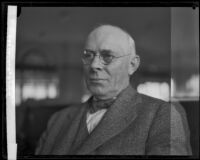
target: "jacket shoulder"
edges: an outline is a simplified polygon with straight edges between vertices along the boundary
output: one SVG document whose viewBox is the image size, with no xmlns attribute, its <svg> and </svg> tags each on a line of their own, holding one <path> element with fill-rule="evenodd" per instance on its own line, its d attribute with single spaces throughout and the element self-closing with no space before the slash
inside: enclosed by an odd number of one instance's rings
<svg viewBox="0 0 200 160">
<path fill-rule="evenodd" d="M 168 106 L 170 106 L 169 102 L 167 102 L 163 100 L 156 98 L 152 97 L 142 94 L 138 93 L 138 97 L 139 96 L 141 100 L 141 104 L 139 108 L 140 111 L 143 112 L 153 113 L 154 114 L 161 109 L 162 110 L 166 110 L 164 111 L 168 110 L 169 112 L 170 107 Z"/>
<path fill-rule="evenodd" d="M 49 124 L 50 126 L 52 122 L 55 121 L 63 121 L 63 119 L 67 119 L 69 120 L 75 116 L 73 115 L 77 115 L 76 114 L 80 109 L 82 106 L 82 104 L 76 104 L 72 105 L 69 105 L 69 106 L 58 111 L 53 114 L 50 118 L 48 126 Z"/>
<path fill-rule="evenodd" d="M 139 93 L 138 94 L 141 98 L 143 103 L 147 103 L 152 104 L 150 103 L 155 104 L 165 104 L 169 103 L 165 101 L 154 97 L 149 96 Z"/>
<path fill-rule="evenodd" d="M 182 115 L 184 118 L 186 115 L 186 113 L 183 106 L 178 102 L 170 102 L 172 101 L 168 102 L 157 98 L 152 97 L 142 94 L 139 93 L 140 98 L 141 96 L 142 102 L 142 103 L 151 105 L 152 104 L 155 106 L 153 107 L 158 106 L 162 111 L 162 108 L 167 108 L 171 110 L 172 113 L 173 111 L 174 108 L 177 112 L 178 113 Z"/>
<path fill-rule="evenodd" d="M 78 113 L 82 106 L 82 104 L 79 104 L 75 105 L 70 105 L 70 106 L 60 110 L 54 113 L 50 118 L 47 124 L 46 130 L 44 131 L 39 140 L 37 146 L 35 153 L 36 155 L 41 154 L 45 154 L 49 152 L 51 148 L 54 144 L 56 139 L 55 138 L 59 133 L 63 127 L 64 126 L 68 126 L 70 125 L 73 118 L 74 116 L 75 118 L 76 113 Z"/>
</svg>

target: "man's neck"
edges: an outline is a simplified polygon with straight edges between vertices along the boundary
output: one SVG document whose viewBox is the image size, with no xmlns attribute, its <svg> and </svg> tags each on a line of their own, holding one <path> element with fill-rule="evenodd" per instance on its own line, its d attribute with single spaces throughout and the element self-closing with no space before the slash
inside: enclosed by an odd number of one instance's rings
<svg viewBox="0 0 200 160">
<path fill-rule="evenodd" d="M 116 96 L 109 98 L 101 99 L 94 96 L 93 97 L 94 101 L 98 101 L 111 99 L 116 99 L 118 97 Z"/>
<path fill-rule="evenodd" d="M 130 84 L 128 84 L 128 85 L 119 91 L 114 93 L 115 94 L 111 94 L 108 96 L 104 96 L 100 95 L 102 96 L 96 95 L 93 96 L 94 100 L 100 101 L 101 100 L 115 99 L 116 99 L 121 92 L 127 88 Z"/>
</svg>

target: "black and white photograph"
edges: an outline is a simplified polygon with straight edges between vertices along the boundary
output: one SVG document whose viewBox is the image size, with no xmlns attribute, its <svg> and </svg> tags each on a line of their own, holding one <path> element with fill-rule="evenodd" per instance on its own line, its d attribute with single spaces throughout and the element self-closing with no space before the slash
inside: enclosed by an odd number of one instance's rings
<svg viewBox="0 0 200 160">
<path fill-rule="evenodd" d="M 199 7 L 119 7 L 89 7 L 85 6 L 81 7 L 35 6 L 18 6 L 15 13 L 16 19 L 14 78 L 13 84 L 14 100 L 8 104 L 14 105 L 15 116 L 15 131 L 16 151 L 17 157 L 48 155 L 85 155 L 106 156 L 110 155 L 125 156 L 176 156 L 199 157 Z M 13 87 L 7 81 L 11 79 L 7 78 L 6 83 L 6 87 Z"/>
</svg>

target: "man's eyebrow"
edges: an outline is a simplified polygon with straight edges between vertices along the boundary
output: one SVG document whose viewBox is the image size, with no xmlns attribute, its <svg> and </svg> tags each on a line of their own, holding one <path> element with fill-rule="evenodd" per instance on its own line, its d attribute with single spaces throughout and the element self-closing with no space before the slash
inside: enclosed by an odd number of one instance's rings
<svg viewBox="0 0 200 160">
<path fill-rule="evenodd" d="M 94 53 L 96 52 L 90 49 L 83 49 L 86 51 Z"/>
<path fill-rule="evenodd" d="M 112 53 L 113 51 L 109 49 L 101 49 L 100 52 L 103 52 Z"/>
<path fill-rule="evenodd" d="M 100 52 L 112 53 L 114 52 L 110 49 L 100 49 Z M 88 49 L 87 48 L 83 50 L 90 52 L 95 53 L 96 53 L 94 50 Z"/>
</svg>

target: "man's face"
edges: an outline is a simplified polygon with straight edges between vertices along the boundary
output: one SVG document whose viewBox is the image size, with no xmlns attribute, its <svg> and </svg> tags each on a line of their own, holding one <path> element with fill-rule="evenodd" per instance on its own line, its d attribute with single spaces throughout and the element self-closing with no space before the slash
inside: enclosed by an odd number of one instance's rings
<svg viewBox="0 0 200 160">
<path fill-rule="evenodd" d="M 96 97 L 100 99 L 106 99 L 111 98 L 115 96 L 122 90 L 128 86 L 129 82 L 129 76 L 128 72 L 129 62 L 129 56 L 125 56 L 120 58 L 114 58 L 112 62 L 111 63 L 106 65 L 102 63 L 98 56 L 95 56 L 92 62 L 89 64 L 84 65 L 84 70 L 86 81 L 87 86 L 91 93 Z M 109 30 L 104 29 L 104 30 L 93 31 L 89 36 L 86 44 L 85 49 L 100 54 L 103 52 L 111 53 L 110 54 L 117 57 L 129 54 L 128 51 L 127 38 L 125 34 L 115 30 Z"/>
</svg>

